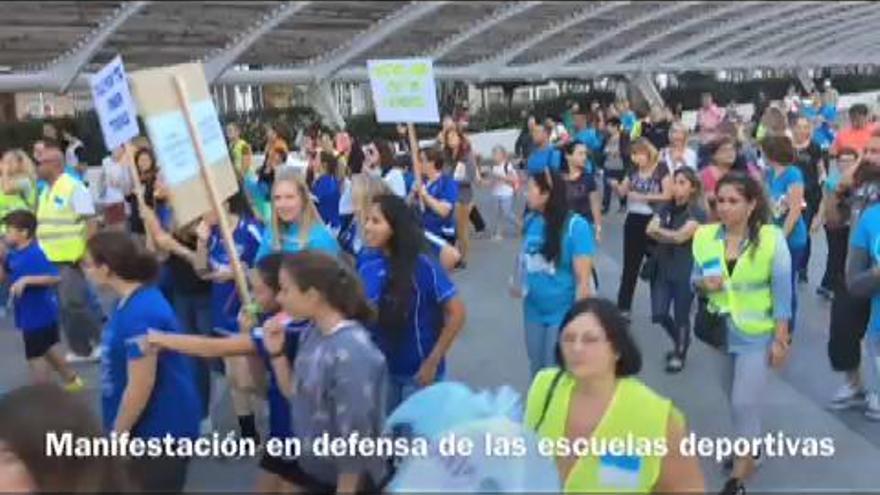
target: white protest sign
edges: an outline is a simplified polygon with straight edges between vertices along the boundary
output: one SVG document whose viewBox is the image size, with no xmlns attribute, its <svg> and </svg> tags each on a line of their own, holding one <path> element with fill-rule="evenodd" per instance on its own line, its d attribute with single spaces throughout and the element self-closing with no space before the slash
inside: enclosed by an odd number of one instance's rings
<svg viewBox="0 0 880 495">
<path fill-rule="evenodd" d="M 106 147 L 111 150 L 115 149 L 138 135 L 137 112 L 130 91 L 121 57 L 117 55 L 112 61 L 91 77 L 90 84 L 95 108 L 98 115 Z"/>
<path fill-rule="evenodd" d="M 439 123 L 439 117 L 432 59 L 414 59 L 368 60 L 367 64 L 377 122 L 382 123 L 398 123 L 402 122 L 421 123 Z"/>
</svg>

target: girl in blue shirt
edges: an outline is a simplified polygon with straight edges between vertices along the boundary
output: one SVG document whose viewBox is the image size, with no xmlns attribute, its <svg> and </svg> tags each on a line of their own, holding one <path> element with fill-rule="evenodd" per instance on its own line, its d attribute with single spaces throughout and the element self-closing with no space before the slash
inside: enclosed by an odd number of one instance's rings
<svg viewBox="0 0 880 495">
<path fill-rule="evenodd" d="M 334 155 L 327 152 L 321 152 L 319 156 L 319 166 L 316 177 L 311 186 L 311 191 L 315 198 L 320 216 L 324 222 L 332 232 L 338 233 L 341 223 L 339 210 L 340 196 L 340 184 L 337 174 L 339 165 Z"/>
<path fill-rule="evenodd" d="M 454 211 L 455 205 L 458 200 L 458 186 L 453 178 L 443 173 L 444 160 L 440 149 L 430 148 L 420 152 L 419 160 L 416 166 L 421 167 L 424 183 L 415 185 L 413 190 L 421 205 L 422 211 L 422 223 L 426 231 L 442 238 L 450 244 L 454 245 L 456 241 L 456 235 Z"/>
<path fill-rule="evenodd" d="M 204 216 L 197 229 L 198 240 L 197 244 L 195 266 L 203 278 L 211 281 L 212 331 L 221 336 L 239 333 L 236 318 L 241 305 L 236 289 L 230 257 L 222 240 L 222 235 L 216 214 L 210 212 Z M 254 412 L 256 405 L 252 404 L 255 388 L 245 360 L 231 358 L 224 360 L 225 372 L 230 388 L 230 394 L 242 437 L 247 438 L 257 438 Z M 252 267 L 261 239 L 262 225 L 255 219 L 246 199 L 241 192 L 230 198 L 226 204 L 227 216 L 230 226 L 234 226 L 232 234 L 238 256 L 245 269 Z"/>
<path fill-rule="evenodd" d="M 102 334 L 102 408 L 104 429 L 109 432 L 128 433 L 137 438 L 162 438 L 166 436 L 193 439 L 198 437 L 202 405 L 196 388 L 195 365 L 191 358 L 175 353 L 144 353 L 140 344 L 150 328 L 174 334 L 183 334 L 171 307 L 154 284 L 159 268 L 155 257 L 141 249 L 129 235 L 121 232 L 105 231 L 92 236 L 87 243 L 87 252 L 83 265 L 87 276 L 95 283 L 114 292 L 120 298 Z M 158 465 L 154 459 L 145 458 L 134 460 L 133 470 L 137 473 L 136 477 L 145 481 L 144 491 L 171 491 L 178 494 L 184 486 L 188 457 L 164 458 Z"/>
<path fill-rule="evenodd" d="M 595 253 L 594 234 L 589 222 L 578 214 L 570 212 L 567 206 L 564 180 L 559 174 L 546 171 L 531 176 L 528 183 L 526 199 L 529 211 L 524 221 L 522 247 L 519 260 L 520 272 L 523 280 L 521 288 L 514 288 L 514 295 L 523 296 L 526 345 L 532 378 L 542 369 L 555 364 L 555 351 L 559 325 L 574 302 L 587 297 L 592 293 L 592 258 Z"/>
<path fill-rule="evenodd" d="M 799 168 L 793 165 L 796 155 L 791 139 L 786 136 L 771 135 L 764 138 L 761 143 L 768 166 L 767 183 L 771 204 L 771 209 L 774 222 L 782 228 L 790 252 L 792 266 L 796 268 L 801 266 L 806 253 L 808 234 L 802 213 L 806 206 L 804 192 L 804 178 Z M 790 324 L 790 332 L 794 333 L 797 311 L 797 293 L 796 289 L 797 269 L 792 271 L 792 318 Z"/>
<path fill-rule="evenodd" d="M 339 252 L 339 246 L 335 237 L 329 229 L 324 225 L 314 204 L 311 200 L 308 187 L 295 170 L 290 168 L 280 168 L 276 174 L 272 191 L 272 201 L 273 211 L 271 225 L 267 225 L 264 229 L 259 249 L 256 256 L 257 261 L 269 253 L 281 251 L 292 253 L 307 249 L 323 251 L 336 256 Z"/>
<path fill-rule="evenodd" d="M 375 198 L 381 195 L 393 193 L 384 180 L 364 174 L 358 174 L 352 177 L 352 202 L 354 213 L 352 221 L 340 234 L 339 239 L 341 247 L 345 252 L 354 257 L 358 266 L 376 251 L 365 246 L 363 239 L 363 227 L 366 223 L 369 212 Z M 443 239 L 432 234 L 425 232 L 425 238 L 431 251 L 438 257 L 442 266 L 448 271 L 453 269 L 461 258 L 460 252 Z"/>
<path fill-rule="evenodd" d="M 272 368 L 271 357 L 267 351 L 263 338 L 263 324 L 271 320 L 285 321 L 290 319 L 282 312 L 277 300 L 279 289 L 278 276 L 284 254 L 274 253 L 260 260 L 251 275 L 253 294 L 257 307 L 256 323 L 250 311 L 244 310 L 239 315 L 240 328 L 247 331 L 221 339 L 183 335 L 177 335 L 161 332 L 150 332 L 147 342 L 164 350 L 171 350 L 194 356 L 205 358 L 240 356 L 251 356 L 259 358 L 259 365 L 251 369 L 268 375 L 269 437 L 281 439 L 293 436 L 290 402 L 280 390 L 279 381 Z M 258 493 L 287 493 L 291 483 L 285 480 L 290 471 L 291 461 L 264 453 L 254 491 Z M 285 325 L 285 330 L 292 337 L 285 340 L 283 355 L 292 366 L 297 346 L 296 332 L 301 329 L 301 325 L 290 323 Z"/>
<path fill-rule="evenodd" d="M 423 254 L 424 236 L 416 214 L 402 199 L 392 194 L 377 196 L 370 208 L 364 228 L 364 239 L 367 246 L 378 253 L 357 267 L 368 297 L 379 309 L 378 323 L 371 328 L 375 341 L 386 357 L 391 378 L 391 387 L 387 406 L 390 411 L 418 389 L 429 385 L 445 376 L 445 358 L 463 325 L 465 317 L 465 308 L 445 270 L 430 256 Z"/>
</svg>

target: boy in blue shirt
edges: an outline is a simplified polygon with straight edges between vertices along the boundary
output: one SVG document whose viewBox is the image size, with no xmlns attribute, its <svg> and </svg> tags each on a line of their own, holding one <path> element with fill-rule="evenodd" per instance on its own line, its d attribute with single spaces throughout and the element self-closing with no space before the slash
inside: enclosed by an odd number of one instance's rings
<svg viewBox="0 0 880 495">
<path fill-rule="evenodd" d="M 540 173 L 549 168 L 552 171 L 559 171 L 561 167 L 562 155 L 560 151 L 550 143 L 550 136 L 553 129 L 543 125 L 535 125 L 532 129 L 532 138 L 535 145 L 534 151 L 529 156 L 527 162 L 527 170 L 529 175 Z"/>
<path fill-rule="evenodd" d="M 31 372 L 32 380 L 36 383 L 49 382 L 52 369 L 62 378 L 66 390 L 74 392 L 84 389 L 84 381 L 68 367 L 60 348 L 58 324 L 59 306 L 53 287 L 61 281 L 58 270 L 48 259 L 34 238 L 37 222 L 35 215 L 28 210 L 15 210 L 2 219 L 7 228 L 4 240 L 10 247 L 3 264 L 3 275 L 7 277 L 10 284 L 9 292 L 14 301 L 15 326 L 22 332 L 26 357 Z"/>
</svg>

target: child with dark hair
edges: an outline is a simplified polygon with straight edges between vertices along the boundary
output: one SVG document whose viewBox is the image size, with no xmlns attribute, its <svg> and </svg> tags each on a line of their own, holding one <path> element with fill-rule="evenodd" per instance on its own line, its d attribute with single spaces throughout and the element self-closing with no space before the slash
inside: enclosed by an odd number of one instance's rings
<svg viewBox="0 0 880 495">
<path fill-rule="evenodd" d="M 87 252 L 83 264 L 87 276 L 95 283 L 111 291 L 120 299 L 102 333 L 102 406 L 104 430 L 143 439 L 171 437 L 193 439 L 198 438 L 202 404 L 197 389 L 194 363 L 191 358 L 175 353 L 158 354 L 144 351 L 140 344 L 151 329 L 175 333 L 183 333 L 172 308 L 154 283 L 158 277 L 159 265 L 153 255 L 145 251 L 127 233 L 104 231 L 94 235 L 87 241 Z M 131 473 L 144 491 L 181 492 L 185 483 L 189 457 L 143 457 L 132 460 Z"/>
<path fill-rule="evenodd" d="M 279 302 L 283 311 L 292 317 L 312 322 L 298 335 L 298 349 L 292 372 L 284 351 L 287 340 L 291 338 L 280 324 L 267 324 L 264 329 L 264 342 L 283 393 L 290 398 L 294 436 L 307 446 L 325 434 L 333 438 L 375 438 L 382 434 L 385 412 L 388 372 L 384 357 L 371 340 L 365 327 L 374 319 L 374 311 L 356 274 L 332 256 L 317 251 L 302 251 L 285 257 L 279 272 Z M 307 447 L 293 462 L 288 479 L 293 478 L 296 492 L 309 493 L 377 493 L 376 488 L 386 476 L 387 461 L 377 456 L 320 456 Z"/>
<path fill-rule="evenodd" d="M 341 223 L 339 208 L 341 193 L 338 171 L 339 164 L 336 158 L 330 152 L 322 151 L 319 155 L 319 163 L 314 180 L 311 184 L 311 192 L 314 196 L 317 208 L 321 218 L 334 235 L 338 234 Z"/>
<path fill-rule="evenodd" d="M 24 386 L 9 392 L 0 397 L 0 492 L 7 493 L 127 493 L 132 489 L 120 459 L 109 456 L 72 456 L 52 455 L 47 448 L 47 433 L 54 432 L 60 436 L 69 432 L 75 439 L 98 438 L 103 434 L 100 423 L 83 396 L 73 395 L 52 384 L 41 384 Z"/>
<path fill-rule="evenodd" d="M 271 362 L 274 357 L 268 353 L 264 340 L 264 326 L 269 322 L 280 321 L 291 338 L 285 339 L 283 354 L 291 366 L 295 358 L 298 341 L 295 334 L 304 328 L 302 323 L 292 321 L 281 309 L 277 301 L 279 290 L 279 271 L 285 254 L 273 253 L 260 260 L 251 276 L 254 299 L 257 305 L 253 314 L 247 307 L 239 314 L 239 326 L 242 331 L 222 339 L 151 331 L 147 339 L 148 343 L 163 349 L 203 358 L 256 356 L 268 376 L 269 437 L 279 439 L 293 436 L 290 403 L 279 387 L 280 379 L 274 372 Z M 265 454 L 260 462 L 261 472 L 256 482 L 255 493 L 277 493 L 286 491 L 289 481 L 290 460 Z"/>
<path fill-rule="evenodd" d="M 38 383 L 50 381 L 50 374 L 53 370 L 61 377 L 67 391 L 81 391 L 84 386 L 83 380 L 68 366 L 63 356 L 59 342 L 59 305 L 53 289 L 60 281 L 60 275 L 56 266 L 50 262 L 34 238 L 37 222 L 35 215 L 28 210 L 15 210 L 2 219 L 6 227 L 5 240 L 10 247 L 3 265 L 3 272 L 10 284 L 9 292 L 14 301 L 15 324 L 22 334 L 26 357 L 31 373 L 32 381 Z"/>
</svg>

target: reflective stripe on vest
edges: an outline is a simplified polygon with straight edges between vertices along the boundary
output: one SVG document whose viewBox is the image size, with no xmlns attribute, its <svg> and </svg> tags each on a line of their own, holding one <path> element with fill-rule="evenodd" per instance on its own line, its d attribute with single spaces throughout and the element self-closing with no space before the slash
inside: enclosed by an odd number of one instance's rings
<svg viewBox="0 0 880 495">
<path fill-rule="evenodd" d="M 601 455 L 588 455 L 578 458 L 564 482 L 564 493 L 650 493 L 660 477 L 664 453 L 657 446 L 667 444 L 667 427 L 671 413 L 678 414 L 669 400 L 657 394 L 636 378 L 623 378 L 618 380 L 618 384 L 613 398 L 589 440 L 593 453 Z M 559 381 L 549 402 L 545 418 L 538 433 L 539 437 L 557 441 L 565 435 L 571 395 L 576 381 L 566 372 Z M 528 395 L 526 424 L 533 429 L 538 421 L 558 368 L 542 370 L 535 378 Z M 636 452 L 629 452 L 624 456 L 608 456 L 608 446 L 621 442 L 625 444 L 631 437 Z"/>
<path fill-rule="evenodd" d="M 775 327 L 771 282 L 774 256 L 777 242 L 779 238 L 778 227 L 771 225 L 762 226 L 759 236 L 759 244 L 756 251 L 751 245 L 737 260 L 733 273 L 728 273 L 725 257 L 725 241 L 718 237 L 721 224 L 702 225 L 695 234 L 693 244 L 693 251 L 695 262 L 702 266 L 708 263 L 720 265 L 724 280 L 724 290 L 707 293 L 710 311 L 720 314 L 729 314 L 737 328 L 745 334 L 756 336 L 772 333 Z"/>
<path fill-rule="evenodd" d="M 86 244 L 85 240 L 86 224 L 74 211 L 71 202 L 78 182 L 66 174 L 62 174 L 50 188 L 46 188 L 41 195 L 37 211 L 37 238 L 48 259 L 53 262 L 77 262 L 84 256 Z"/>
</svg>

